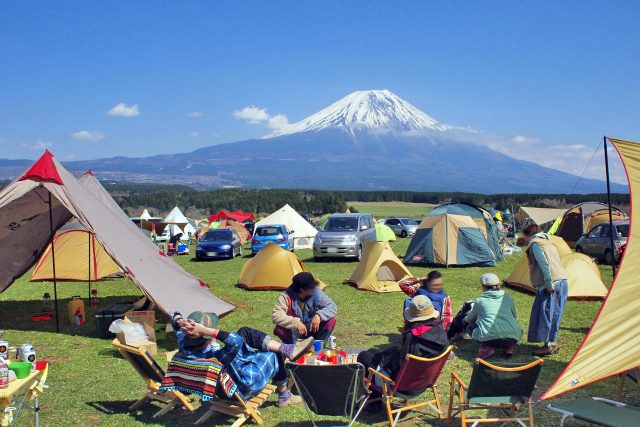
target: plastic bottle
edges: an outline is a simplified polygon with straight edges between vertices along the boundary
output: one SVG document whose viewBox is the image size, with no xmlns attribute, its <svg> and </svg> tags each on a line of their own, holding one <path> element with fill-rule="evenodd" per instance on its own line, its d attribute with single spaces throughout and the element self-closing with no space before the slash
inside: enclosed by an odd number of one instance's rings
<svg viewBox="0 0 640 427">
<path fill-rule="evenodd" d="M 8 365 L 4 358 L 0 358 L 0 388 L 8 388 L 9 384 L 9 370 Z"/>
</svg>

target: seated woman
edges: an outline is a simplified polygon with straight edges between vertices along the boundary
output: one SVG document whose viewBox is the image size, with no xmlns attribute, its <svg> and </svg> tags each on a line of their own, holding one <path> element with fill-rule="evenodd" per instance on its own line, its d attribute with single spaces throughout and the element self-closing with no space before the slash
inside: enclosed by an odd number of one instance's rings
<svg viewBox="0 0 640 427">
<path fill-rule="evenodd" d="M 358 362 L 362 364 L 367 368 L 381 369 L 393 380 L 400 370 L 405 356 L 409 354 L 425 358 L 433 358 L 442 354 L 447 348 L 449 344 L 446 334 L 438 322 L 439 314 L 434 308 L 429 298 L 423 295 L 417 295 L 411 299 L 410 303 L 404 311 L 405 328 L 402 334 L 401 347 L 392 346 L 382 350 L 373 349 L 362 352 L 358 355 Z"/>
<path fill-rule="evenodd" d="M 480 342 L 480 346 L 477 358 L 486 359 L 495 353 L 496 349 L 501 348 L 505 357 L 512 357 L 515 346 L 520 339 L 523 333 L 516 319 L 516 310 L 512 298 L 500 289 L 500 280 L 494 273 L 486 273 L 479 277 L 483 292 L 481 296 L 475 300 L 474 306 L 464 319 L 469 325 L 468 330 L 473 339 Z"/>
<path fill-rule="evenodd" d="M 178 339 L 179 350 L 183 357 L 198 359 L 215 358 L 223 365 L 236 384 L 241 395 L 246 399 L 258 394 L 271 381 L 276 385 L 279 398 L 276 406 L 283 407 L 302 403 L 301 397 L 292 395 L 287 386 L 288 380 L 283 359 L 295 360 L 310 349 L 313 343 L 312 338 L 293 344 L 283 344 L 273 340 L 270 336 L 260 331 L 245 327 L 240 328 L 236 333 L 217 330 L 217 317 L 214 313 L 193 312 L 185 320 L 180 313 L 176 312 L 171 315 L 170 320 Z M 220 348 L 216 340 L 223 342 L 225 347 Z"/>
</svg>

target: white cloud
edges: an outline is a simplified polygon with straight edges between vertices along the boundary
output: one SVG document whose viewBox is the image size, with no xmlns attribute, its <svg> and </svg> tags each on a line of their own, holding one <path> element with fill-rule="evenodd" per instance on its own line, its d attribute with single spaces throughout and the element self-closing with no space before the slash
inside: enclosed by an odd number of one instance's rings
<svg viewBox="0 0 640 427">
<path fill-rule="evenodd" d="M 192 131 L 190 134 L 190 136 L 196 138 L 200 137 L 200 133 L 196 131 Z"/>
<path fill-rule="evenodd" d="M 259 124 L 268 120 L 270 116 L 269 115 L 266 108 L 262 108 L 254 106 L 248 106 L 233 112 L 233 116 L 237 119 L 244 120 L 252 124 Z"/>
<path fill-rule="evenodd" d="M 290 125 L 287 116 L 283 114 L 270 115 L 267 109 L 251 105 L 245 107 L 240 110 L 235 110 L 232 115 L 237 119 L 243 120 L 251 124 L 266 124 L 269 128 L 278 130 Z"/>
<path fill-rule="evenodd" d="M 107 112 L 107 116 L 120 117 L 134 117 L 139 115 L 140 113 L 138 104 L 129 105 L 124 103 L 119 103 Z"/>
<path fill-rule="evenodd" d="M 53 147 L 53 143 L 49 141 L 40 140 L 36 140 L 33 144 L 24 143 L 20 143 L 23 148 L 28 148 L 33 150 L 37 150 L 39 151 L 48 149 Z"/>
<path fill-rule="evenodd" d="M 283 114 L 277 114 L 273 116 L 270 116 L 267 123 L 268 123 L 268 127 L 272 129 L 279 130 L 284 128 L 289 125 L 288 118 Z"/>
<path fill-rule="evenodd" d="M 104 134 L 98 131 L 81 130 L 71 134 L 71 137 L 77 140 L 86 141 L 97 141 L 102 139 L 106 136 Z"/>
<path fill-rule="evenodd" d="M 197 111 L 193 111 L 186 114 L 187 117 L 192 118 L 201 118 L 205 115 L 201 112 Z"/>
</svg>

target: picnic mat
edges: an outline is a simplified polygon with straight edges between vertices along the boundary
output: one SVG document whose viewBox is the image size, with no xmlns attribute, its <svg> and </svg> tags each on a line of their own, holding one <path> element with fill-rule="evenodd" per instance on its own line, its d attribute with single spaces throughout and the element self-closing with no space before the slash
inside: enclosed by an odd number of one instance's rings
<svg viewBox="0 0 640 427">
<path fill-rule="evenodd" d="M 223 397 L 231 397 L 235 394 L 237 387 L 234 382 L 224 370 L 222 365 L 217 359 L 191 359 L 184 357 L 178 353 L 173 357 L 169 363 L 167 371 L 161 385 L 160 389 L 164 391 L 171 390 L 178 390 L 186 394 L 197 394 L 203 402 L 211 400 L 217 395 Z"/>
</svg>

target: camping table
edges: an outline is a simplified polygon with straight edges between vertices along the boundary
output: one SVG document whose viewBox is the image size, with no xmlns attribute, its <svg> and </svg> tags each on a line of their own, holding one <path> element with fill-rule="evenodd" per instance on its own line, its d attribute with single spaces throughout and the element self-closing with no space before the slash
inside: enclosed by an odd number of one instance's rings
<svg viewBox="0 0 640 427">
<path fill-rule="evenodd" d="M 9 383 L 9 388 L 0 389 L 0 423 L 4 422 L 8 414 L 4 412 L 6 408 L 11 407 L 15 408 L 13 421 L 6 424 L 12 427 L 16 423 L 21 410 L 27 402 L 29 395 L 30 388 L 35 384 L 41 375 L 41 371 L 34 371 L 25 378 L 21 379 L 17 379 Z M 38 393 L 35 393 L 34 404 L 30 406 L 33 410 L 35 415 L 35 426 L 39 427 L 39 400 Z"/>
</svg>

